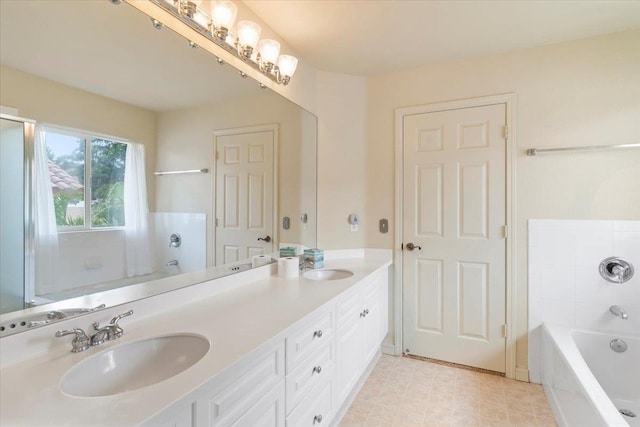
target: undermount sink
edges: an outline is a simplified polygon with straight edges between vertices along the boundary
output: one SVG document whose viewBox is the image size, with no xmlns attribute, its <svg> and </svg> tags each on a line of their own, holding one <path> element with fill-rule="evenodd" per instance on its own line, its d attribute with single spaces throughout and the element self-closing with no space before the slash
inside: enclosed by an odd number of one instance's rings
<svg viewBox="0 0 640 427">
<path fill-rule="evenodd" d="M 156 337 L 144 340 L 127 343 L 95 355 L 77 364 L 64 375 L 61 382 L 61 390 L 66 394 L 77 397 L 101 397 L 119 394 L 149 386 L 161 382 L 182 372 L 195 364 L 207 353 L 210 347 L 209 339 L 196 335 L 180 334 Z"/>
<path fill-rule="evenodd" d="M 334 280 L 339 280 L 348 278 L 353 276 L 353 272 L 347 270 L 331 269 L 324 269 L 320 270 L 311 270 L 304 273 L 303 276 L 308 279 L 313 280 L 321 281 Z"/>
</svg>

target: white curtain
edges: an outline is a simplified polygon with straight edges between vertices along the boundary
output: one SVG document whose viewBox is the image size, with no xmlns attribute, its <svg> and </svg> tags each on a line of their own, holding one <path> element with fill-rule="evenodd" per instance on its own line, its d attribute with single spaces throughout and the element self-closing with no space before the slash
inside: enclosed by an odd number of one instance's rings
<svg viewBox="0 0 640 427">
<path fill-rule="evenodd" d="M 35 228 L 34 248 L 35 252 L 35 290 L 27 290 L 28 298 L 57 290 L 59 267 L 58 235 L 51 182 L 50 178 L 46 145 L 46 134 L 44 128 L 40 125 L 35 125 L 34 165 L 34 183 L 33 200 Z"/>
<path fill-rule="evenodd" d="M 124 182 L 125 228 L 126 264 L 127 276 L 131 277 L 152 273 L 152 265 L 150 252 L 147 193 L 145 173 L 144 148 L 143 144 L 128 143 L 126 151 Z"/>
</svg>

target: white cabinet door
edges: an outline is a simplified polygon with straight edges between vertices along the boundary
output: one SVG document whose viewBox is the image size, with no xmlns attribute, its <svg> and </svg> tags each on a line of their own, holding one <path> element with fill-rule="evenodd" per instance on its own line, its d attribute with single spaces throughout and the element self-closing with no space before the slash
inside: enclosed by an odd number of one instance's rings
<svg viewBox="0 0 640 427">
<path fill-rule="evenodd" d="M 378 287 L 376 286 L 373 291 L 366 297 L 362 314 L 362 318 L 364 339 L 364 366 L 367 366 L 372 359 L 379 350 L 380 346 L 380 315 L 381 308 L 379 302 L 379 296 Z"/>
<path fill-rule="evenodd" d="M 181 410 L 169 420 L 160 424 L 155 424 L 161 427 L 193 427 L 193 404 L 186 407 Z M 156 423 L 152 421 L 154 424 Z"/>
<path fill-rule="evenodd" d="M 363 323 L 360 318 L 355 318 L 338 329 L 336 337 L 336 369 L 337 392 L 338 406 L 340 406 L 344 400 L 349 394 L 362 374 L 364 367 L 364 336 L 362 330 Z"/>
<path fill-rule="evenodd" d="M 232 427 L 285 427 L 285 388 L 284 381 L 282 381 L 270 391 L 232 425 Z"/>
<path fill-rule="evenodd" d="M 386 268 L 378 274 L 378 286 L 379 314 L 379 343 L 382 343 L 388 334 L 389 326 L 389 299 L 388 276 L 388 270 Z"/>
<path fill-rule="evenodd" d="M 284 341 L 275 346 L 262 351 L 251 358 L 245 360 L 236 367 L 222 374 L 219 381 L 213 389 L 208 392 L 203 392 L 198 401 L 198 418 L 196 425 L 222 427 L 238 425 L 236 420 L 240 419 L 268 393 L 284 378 L 285 362 Z"/>
</svg>

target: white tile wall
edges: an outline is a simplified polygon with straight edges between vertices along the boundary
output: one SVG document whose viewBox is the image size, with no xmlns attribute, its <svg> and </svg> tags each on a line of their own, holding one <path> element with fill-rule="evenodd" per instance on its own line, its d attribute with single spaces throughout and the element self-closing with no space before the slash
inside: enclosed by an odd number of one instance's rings
<svg viewBox="0 0 640 427">
<path fill-rule="evenodd" d="M 175 213 L 171 212 L 163 213 L 150 213 L 150 232 L 153 243 L 154 272 L 183 273 L 195 271 L 206 268 L 206 215 L 202 213 Z M 169 247 L 169 240 L 172 233 L 179 233 L 183 241 L 179 248 Z M 166 262 L 176 259 L 179 263 L 179 267 L 165 267 Z"/>
<path fill-rule="evenodd" d="M 529 256 L 528 275 L 529 297 L 529 365 L 530 381 L 541 382 L 540 360 L 540 333 L 539 328 L 542 323 L 555 323 L 578 328 L 625 334 L 640 334 L 640 221 L 560 220 L 529 220 L 528 227 Z M 631 280 L 623 284 L 616 284 L 605 281 L 599 274 L 598 269 L 601 260 L 611 256 L 618 256 L 632 263 L 636 269 L 636 274 Z M 629 320 L 623 320 L 610 314 L 609 307 L 614 304 L 621 305 L 629 314 Z"/>
</svg>

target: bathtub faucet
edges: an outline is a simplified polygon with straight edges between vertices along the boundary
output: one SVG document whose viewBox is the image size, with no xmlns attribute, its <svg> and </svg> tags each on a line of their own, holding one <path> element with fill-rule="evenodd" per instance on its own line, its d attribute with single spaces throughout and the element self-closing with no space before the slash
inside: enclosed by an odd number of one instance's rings
<svg viewBox="0 0 640 427">
<path fill-rule="evenodd" d="M 609 310 L 612 314 L 619 317 L 624 320 L 628 319 L 628 315 L 626 311 L 621 307 L 618 305 L 612 305 Z"/>
<path fill-rule="evenodd" d="M 169 261 L 165 264 L 166 267 L 173 266 L 178 266 L 178 260 L 174 260 L 176 259 Z"/>
</svg>

